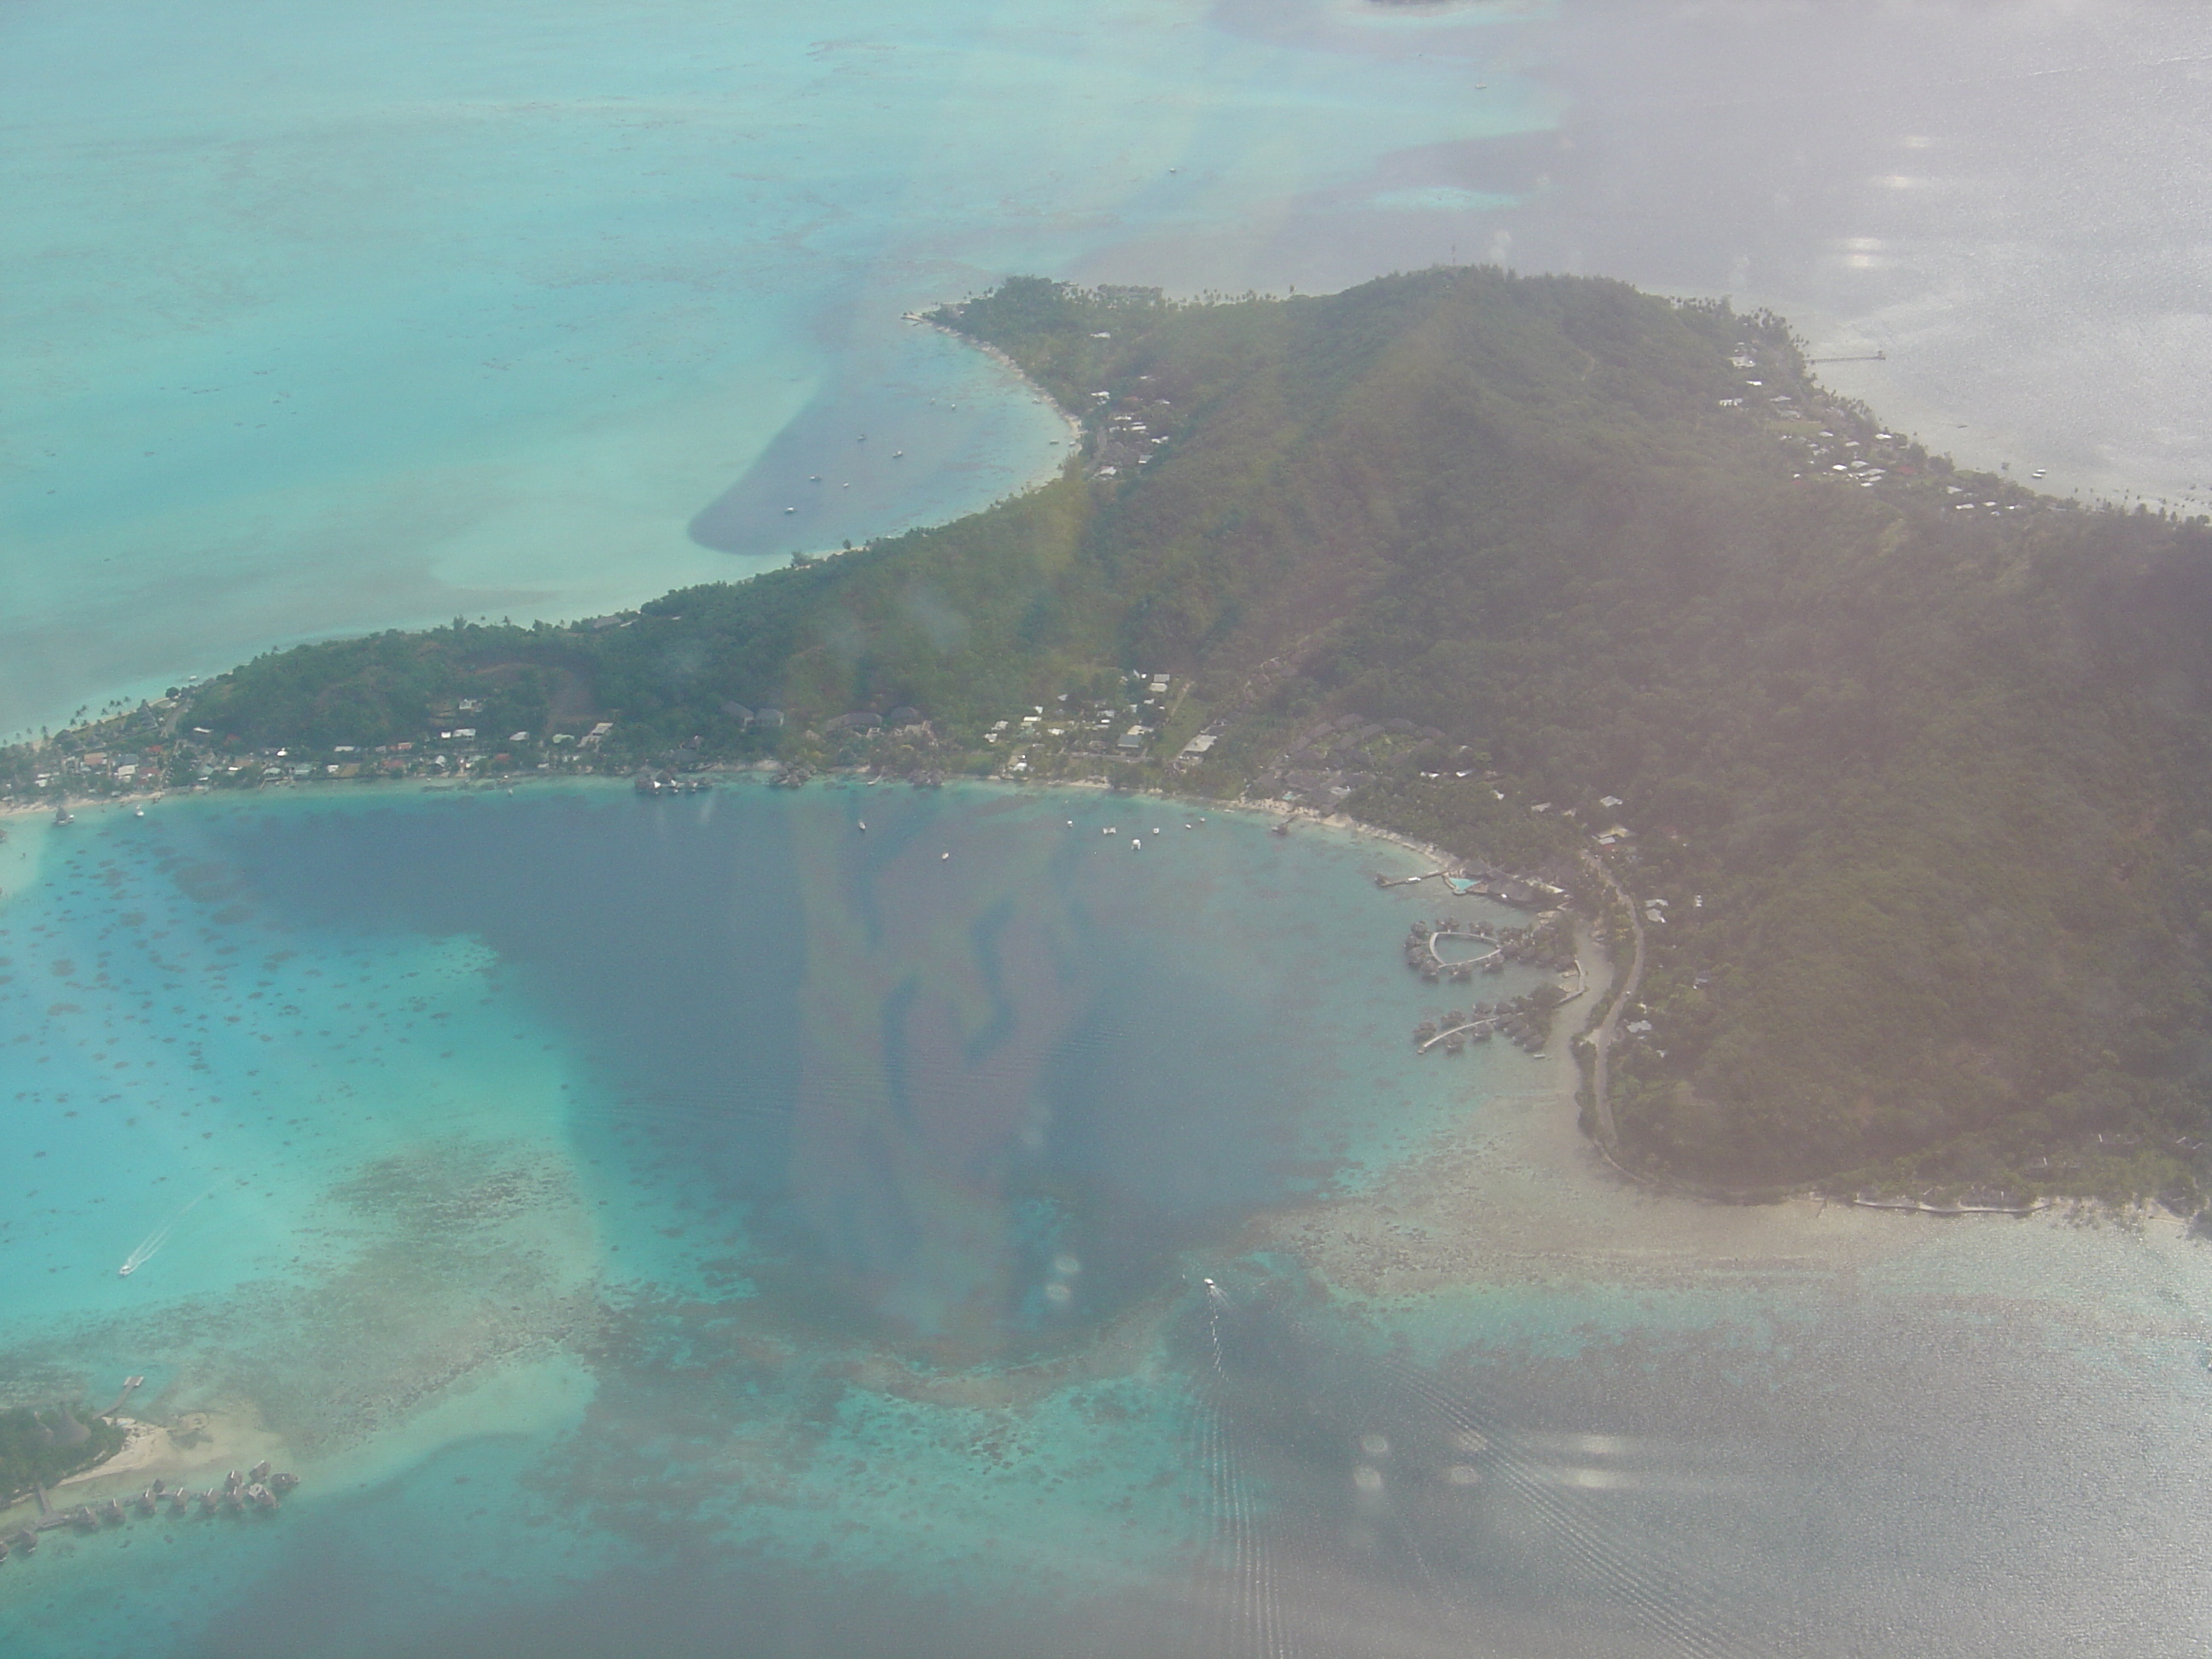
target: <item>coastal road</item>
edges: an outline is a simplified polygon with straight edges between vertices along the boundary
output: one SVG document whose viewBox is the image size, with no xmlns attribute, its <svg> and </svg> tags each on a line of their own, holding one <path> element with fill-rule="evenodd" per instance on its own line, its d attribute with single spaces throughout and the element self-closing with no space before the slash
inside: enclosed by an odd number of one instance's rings
<svg viewBox="0 0 2212 1659">
<path fill-rule="evenodd" d="M 1633 930 L 1634 945 L 1632 963 L 1608 1011 L 1591 1036 L 1595 1048 L 1593 1088 L 1595 1113 L 1601 1143 L 1609 1153 L 1617 1145 L 1616 1127 L 1609 1097 L 1609 1051 L 1620 1018 L 1638 992 L 1645 966 L 1645 932 L 1634 902 L 1596 856 L 1585 852 L 1583 860 L 1625 905 Z"/>
</svg>

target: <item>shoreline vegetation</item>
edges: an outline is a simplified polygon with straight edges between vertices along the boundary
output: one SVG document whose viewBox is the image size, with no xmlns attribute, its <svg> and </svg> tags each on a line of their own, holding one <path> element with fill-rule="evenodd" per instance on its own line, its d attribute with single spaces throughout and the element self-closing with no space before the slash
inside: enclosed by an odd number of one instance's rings
<svg viewBox="0 0 2212 1659">
<path fill-rule="evenodd" d="M 255 1430 L 250 1414 L 184 1413 L 171 1425 L 157 1425 L 110 1413 L 84 1423 L 65 1407 L 37 1413 L 21 1408 L 0 1413 L 0 1559 L 36 1553 L 42 1534 L 64 1530 L 87 1535 L 127 1527 L 134 1519 L 175 1523 L 217 1518 L 266 1520 L 281 1510 L 283 1498 L 300 1485 L 299 1477 L 274 1467 L 282 1449 L 273 1437 Z M 31 1419 L 34 1429 L 60 1420 L 102 1431 L 77 1445 L 94 1462 L 50 1480 L 19 1455 L 21 1437 L 6 1437 L 17 1419 Z M 194 1492 L 176 1477 L 189 1475 L 216 1482 Z"/>
<path fill-rule="evenodd" d="M 22 1407 L 0 1412 L 0 1516 L 15 1504 L 38 1492 L 82 1476 L 113 1461 L 127 1448 L 131 1429 L 107 1415 L 80 1416 L 73 1407 L 65 1403 L 42 1408 Z"/>
<path fill-rule="evenodd" d="M 1819 386 L 1782 319 L 1579 278 L 1520 278 L 1488 268 L 1430 270 L 1317 299 L 1170 301 L 1156 291 L 1021 280 L 920 319 L 1004 356 L 1065 410 L 1081 441 L 1057 478 L 977 514 L 736 584 L 703 586 L 573 625 L 473 623 L 301 647 L 0 755 L 0 806 L 49 812 L 99 798 L 392 782 L 460 789 L 588 774 L 631 777 L 647 796 L 739 768 L 793 787 L 831 773 L 932 786 L 954 777 L 1147 790 L 1362 827 L 1458 867 L 1567 887 L 1598 945 L 1644 945 L 1644 979 L 1589 1003 L 1586 1030 L 1606 1033 L 1606 1097 L 1592 1099 L 1592 1045 L 1577 1038 L 1587 1131 L 1626 1176 L 1676 1191 L 1739 1199 L 1813 1191 L 1885 1207 L 2018 1212 L 2063 1196 L 2158 1200 L 2194 1216 L 2212 1179 L 2212 1061 L 2199 1035 L 2211 1000 L 2212 536 L 2203 523 L 2050 499 L 2004 476 L 1964 471 Z"/>
</svg>

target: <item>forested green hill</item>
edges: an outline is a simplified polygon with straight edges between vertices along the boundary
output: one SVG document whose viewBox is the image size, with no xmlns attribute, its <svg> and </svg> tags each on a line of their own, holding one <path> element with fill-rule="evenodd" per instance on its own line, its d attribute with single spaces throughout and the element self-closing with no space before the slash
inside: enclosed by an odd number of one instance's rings
<svg viewBox="0 0 2212 1659">
<path fill-rule="evenodd" d="M 1127 670 L 1170 675 L 1176 688 L 1124 779 L 1224 794 L 1351 788 L 1348 810 L 1478 854 L 1571 868 L 1601 830 L 1628 829 L 1601 854 L 1653 909 L 1648 1022 L 1615 1073 L 1623 1158 L 1708 1180 L 1750 1182 L 1841 1176 L 2192 1195 L 2212 1078 L 2205 1024 L 2212 902 L 2207 710 L 2212 701 L 2212 536 L 2197 526 L 2058 503 L 1930 457 L 1814 386 L 1779 321 L 1654 299 L 1612 283 L 1458 269 L 1389 279 L 1327 298 L 1195 305 L 1019 280 L 939 319 L 1008 352 L 1086 422 L 1086 451 L 1055 483 L 967 520 L 748 582 L 672 593 L 619 628 L 457 628 L 275 653 L 224 678 L 190 707 L 216 746 L 380 744 L 412 738 L 456 696 L 484 701 L 487 727 L 613 719 L 608 751 L 628 762 L 766 751 L 805 764 L 881 756 L 826 726 L 844 711 L 920 709 L 932 764 L 996 766 L 992 721 L 1124 696 Z M 1442 733 L 1347 747 L 1313 728 L 1349 715 Z M 1194 770 L 1164 765 L 1201 726 L 1218 738 Z M 743 722 L 767 705 L 792 716 L 775 733 Z"/>
<path fill-rule="evenodd" d="M 40 1486 L 51 1486 L 68 1476 L 101 1463 L 121 1449 L 127 1437 L 125 1429 L 105 1417 L 79 1418 L 65 1406 L 41 1411 L 22 1407 L 0 1412 L 0 1504 L 9 1503 Z"/>
</svg>

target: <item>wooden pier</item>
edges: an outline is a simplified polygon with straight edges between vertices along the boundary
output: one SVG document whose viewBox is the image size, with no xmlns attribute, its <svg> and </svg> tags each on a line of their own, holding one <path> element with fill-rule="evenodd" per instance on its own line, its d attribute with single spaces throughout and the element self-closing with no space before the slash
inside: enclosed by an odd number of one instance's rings
<svg viewBox="0 0 2212 1659">
<path fill-rule="evenodd" d="M 1493 964 L 1502 968 L 1505 955 L 1502 946 L 1498 945 L 1495 933 L 1482 923 L 1440 918 L 1436 923 L 1414 922 L 1404 948 L 1407 964 L 1431 982 L 1441 978 L 1467 981 L 1477 970 L 1493 971 Z M 1437 948 L 1437 940 L 1447 938 L 1462 938 L 1490 943 L 1494 948 L 1486 955 L 1462 961 L 1446 958 Z"/>
<path fill-rule="evenodd" d="M 134 1391 L 143 1384 L 145 1379 L 143 1375 L 127 1376 L 115 1401 L 104 1412 L 97 1414 L 104 1418 L 112 1418 L 120 1412 Z"/>
<path fill-rule="evenodd" d="M 273 1514 L 279 1509 L 281 1498 L 299 1485 L 298 1477 L 287 1472 L 272 1472 L 266 1462 L 256 1466 L 250 1477 L 233 1469 L 221 1486 L 193 1493 L 182 1486 L 171 1487 L 159 1479 L 129 1500 L 140 1517 L 154 1517 L 166 1510 L 171 1520 L 188 1516 L 190 1498 L 199 1499 L 201 1519 L 223 1515 Z M 39 1494 L 42 1511 L 38 1519 L 0 1534 L 0 1563 L 14 1553 L 29 1554 L 35 1551 L 40 1534 L 67 1528 L 87 1534 L 122 1526 L 131 1520 L 122 1498 L 82 1503 L 56 1512 L 47 1509 L 43 1491 Z"/>
<path fill-rule="evenodd" d="M 1472 1020 L 1440 1030 L 1425 1041 L 1416 1042 L 1417 1053 L 1425 1054 L 1438 1045 L 1455 1036 L 1462 1040 L 1486 1041 L 1503 1022 L 1501 1017 L 1486 1016 L 1478 1020 Z"/>
</svg>

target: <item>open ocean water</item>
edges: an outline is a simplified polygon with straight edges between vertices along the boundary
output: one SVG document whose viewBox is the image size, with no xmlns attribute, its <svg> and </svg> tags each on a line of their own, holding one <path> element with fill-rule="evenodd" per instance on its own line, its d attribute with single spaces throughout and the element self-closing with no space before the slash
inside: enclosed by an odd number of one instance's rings
<svg viewBox="0 0 2212 1659">
<path fill-rule="evenodd" d="M 307 1478 L 273 1519 L 142 1519 L 0 1565 L 0 1645 L 12 1655 L 744 1654 L 1876 1654 L 1907 1634 L 1958 1650 L 2202 1652 L 2210 1628 L 2201 1566 L 2212 1276 L 2201 1246 L 2164 1234 L 1662 1204 L 1620 1193 L 1579 1157 L 1557 1071 L 1499 1043 L 1456 1060 L 1414 1058 L 1405 1034 L 1458 988 L 1422 986 L 1397 961 L 1409 918 L 1480 903 L 1369 881 L 1419 864 L 1387 844 L 1102 794 L 734 786 L 696 799 L 642 802 L 618 786 L 176 801 L 15 830 L 0 935 L 0 1093 L 9 1151 L 0 1218 L 0 1372 L 14 1392 L 104 1396 L 140 1374 L 149 1416 L 212 1428 Z"/>
</svg>

